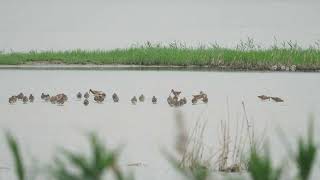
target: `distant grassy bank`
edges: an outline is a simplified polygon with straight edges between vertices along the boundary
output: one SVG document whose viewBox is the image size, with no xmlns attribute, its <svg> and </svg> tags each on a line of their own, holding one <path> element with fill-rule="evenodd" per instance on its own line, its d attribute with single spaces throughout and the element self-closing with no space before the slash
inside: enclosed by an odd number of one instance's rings
<svg viewBox="0 0 320 180">
<path fill-rule="evenodd" d="M 129 65 L 138 65 L 185 66 L 204 66 L 211 68 L 237 70 L 290 70 L 307 71 L 320 70 L 320 49 L 315 47 L 305 48 L 301 48 L 297 46 L 287 46 L 279 47 L 275 46 L 268 48 L 260 48 L 253 45 L 244 44 L 235 48 L 226 48 L 215 45 L 208 47 L 188 47 L 176 44 L 163 46 L 147 43 L 144 45 L 125 49 L 103 50 L 92 50 L 48 51 L 12 52 L 0 52 L 0 65 L 15 65 L 39 63 L 58 64 L 56 63 L 71 64 L 85 64 L 110 65 L 114 64 Z"/>
</svg>

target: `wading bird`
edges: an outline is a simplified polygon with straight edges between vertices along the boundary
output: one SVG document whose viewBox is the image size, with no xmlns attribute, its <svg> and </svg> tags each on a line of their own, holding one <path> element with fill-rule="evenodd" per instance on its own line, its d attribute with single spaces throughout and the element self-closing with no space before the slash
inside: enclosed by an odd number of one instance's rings
<svg viewBox="0 0 320 180">
<path fill-rule="evenodd" d="M 198 100 L 198 98 L 194 97 L 193 97 L 191 101 L 194 106 L 196 104 Z"/>
<path fill-rule="evenodd" d="M 62 93 L 61 94 L 57 94 L 57 96 L 56 94 L 57 100 L 62 99 L 64 102 L 68 100 L 68 98 L 66 94 Z"/>
<path fill-rule="evenodd" d="M 270 97 L 265 95 L 256 96 L 262 100 L 270 100 Z"/>
<path fill-rule="evenodd" d="M 284 100 L 278 97 L 272 97 L 270 98 L 276 102 L 284 102 Z"/>
<path fill-rule="evenodd" d="M 183 104 L 187 104 L 187 100 L 185 96 L 183 99 L 182 97 Z"/>
<path fill-rule="evenodd" d="M 32 103 L 34 101 L 34 97 L 31 93 L 29 96 L 29 101 Z"/>
<path fill-rule="evenodd" d="M 167 99 L 168 104 L 171 106 L 175 105 L 174 104 L 174 101 L 172 97 L 170 95 Z"/>
<path fill-rule="evenodd" d="M 24 96 L 24 94 L 22 92 L 18 94 L 17 97 L 18 100 L 22 100 Z"/>
<path fill-rule="evenodd" d="M 117 94 L 115 92 L 112 96 L 113 101 L 115 102 L 119 102 L 119 98 Z"/>
<path fill-rule="evenodd" d="M 104 97 L 106 96 L 100 95 L 96 95 L 95 94 L 94 99 L 97 103 L 102 103 L 104 101 Z"/>
<path fill-rule="evenodd" d="M 50 100 L 50 96 L 51 95 L 42 93 L 41 95 L 41 99 L 46 100 L 44 101 L 49 101 Z"/>
<path fill-rule="evenodd" d="M 208 103 L 208 97 L 206 96 L 205 95 L 202 99 L 202 100 L 204 103 Z"/>
<path fill-rule="evenodd" d="M 65 100 L 63 98 L 59 98 L 56 100 L 57 104 L 62 105 L 64 104 Z"/>
<path fill-rule="evenodd" d="M 152 103 L 155 104 L 157 103 L 157 99 L 154 95 L 152 98 Z"/>
<path fill-rule="evenodd" d="M 131 100 L 131 103 L 134 105 L 136 105 L 137 101 L 137 99 L 135 95 Z"/>
<path fill-rule="evenodd" d="M 8 98 L 10 99 L 7 101 L 11 104 L 15 103 L 17 101 L 17 97 L 16 96 L 12 96 Z"/>
<path fill-rule="evenodd" d="M 172 89 L 171 88 L 171 93 L 175 96 L 179 96 L 181 93 L 181 91 L 176 91 Z"/>
<path fill-rule="evenodd" d="M 25 105 L 28 101 L 28 97 L 27 96 L 23 96 L 22 100 Z"/>
<path fill-rule="evenodd" d="M 83 103 L 86 107 L 89 103 L 89 100 L 87 99 L 85 99 Z"/>
<path fill-rule="evenodd" d="M 63 105 L 68 99 L 67 95 L 66 95 L 63 93 L 59 94 L 58 94 L 54 97 L 56 97 L 56 101 L 59 105 Z"/>
<path fill-rule="evenodd" d="M 46 95 L 43 93 L 41 94 L 41 98 L 43 101 Z"/>
<path fill-rule="evenodd" d="M 145 98 L 145 97 L 142 93 L 139 97 L 139 101 L 142 102 L 144 102 Z"/>
<path fill-rule="evenodd" d="M 82 96 L 81 92 L 78 92 L 77 94 L 77 98 L 80 99 L 82 98 Z"/>
<path fill-rule="evenodd" d="M 183 106 L 185 103 L 184 99 L 181 99 L 177 102 L 179 102 L 179 106 Z"/>
<path fill-rule="evenodd" d="M 54 104 L 57 102 L 57 97 L 56 96 L 52 96 L 49 98 L 51 103 Z"/>
<path fill-rule="evenodd" d="M 89 92 L 90 92 L 95 96 L 102 96 L 104 99 L 106 97 L 106 93 L 102 92 L 104 91 L 99 91 L 90 89 Z"/>
<path fill-rule="evenodd" d="M 87 91 L 84 95 L 84 98 L 88 99 L 90 95 L 89 94 Z"/>
</svg>

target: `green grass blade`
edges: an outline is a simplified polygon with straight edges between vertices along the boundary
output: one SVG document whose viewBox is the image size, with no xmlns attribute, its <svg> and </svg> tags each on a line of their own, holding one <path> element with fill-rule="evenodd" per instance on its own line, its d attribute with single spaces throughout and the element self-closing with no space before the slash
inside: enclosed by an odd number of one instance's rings
<svg viewBox="0 0 320 180">
<path fill-rule="evenodd" d="M 25 170 L 23 163 L 23 162 L 20 151 L 19 146 L 14 136 L 8 132 L 6 134 L 6 139 L 10 150 L 14 159 L 15 165 L 15 171 L 17 176 L 19 180 L 24 180 L 26 179 Z"/>
<path fill-rule="evenodd" d="M 314 134 L 313 133 L 313 121 L 310 121 L 308 131 L 307 141 L 301 137 L 299 138 L 298 143 L 298 150 L 295 158 L 298 169 L 298 175 L 299 179 L 304 180 L 308 180 L 311 174 L 313 165 L 314 165 L 314 161 L 315 161 L 318 149 L 317 148 L 313 138 Z"/>
</svg>

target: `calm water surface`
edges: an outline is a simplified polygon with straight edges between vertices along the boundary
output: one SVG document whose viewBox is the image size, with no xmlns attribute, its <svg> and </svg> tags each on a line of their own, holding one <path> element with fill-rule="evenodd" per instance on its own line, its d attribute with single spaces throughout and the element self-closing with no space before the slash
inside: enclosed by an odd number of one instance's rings
<svg viewBox="0 0 320 180">
<path fill-rule="evenodd" d="M 241 103 L 245 102 L 247 113 L 250 121 L 254 126 L 257 135 L 264 133 L 271 147 L 271 152 L 276 162 L 282 161 L 285 157 L 285 148 L 279 137 L 280 130 L 286 134 L 289 142 L 306 132 L 307 121 L 310 114 L 314 114 L 316 132 L 319 136 L 320 100 L 320 73 L 287 73 L 239 72 L 200 72 L 178 71 L 108 71 L 64 70 L 0 70 L 0 82 L 1 86 L 0 101 L 0 123 L 1 131 L 10 130 L 19 138 L 26 159 L 29 163 L 32 157 L 43 162 L 50 162 L 59 145 L 72 150 L 87 152 L 88 148 L 85 136 L 87 132 L 94 131 L 101 135 L 110 148 L 124 145 L 124 150 L 121 156 L 120 164 L 122 168 L 135 172 L 137 179 L 178 179 L 161 152 L 162 149 L 173 150 L 175 141 L 176 132 L 174 112 L 178 110 L 183 112 L 185 122 L 190 130 L 194 126 L 197 120 L 207 121 L 207 124 L 204 141 L 210 148 L 219 148 L 219 121 L 228 119 L 229 110 L 230 128 L 235 129 L 236 122 L 242 120 L 244 116 Z M 107 92 L 107 100 L 102 104 L 97 104 L 91 100 L 89 106 L 85 107 L 75 96 L 78 91 L 85 92 L 90 88 Z M 184 96 L 188 97 L 189 103 L 181 108 L 172 108 L 165 102 L 171 88 L 182 90 Z M 41 92 L 55 94 L 63 92 L 69 95 L 69 100 L 63 107 L 40 101 Z M 34 104 L 23 104 L 19 102 L 14 105 L 8 105 L 8 97 L 21 91 L 28 94 L 33 93 L 36 97 Z M 2 134 L 0 140 L 0 166 L 12 168 L 12 163 Z M 207 92 L 209 99 L 209 104 L 190 105 L 191 95 L 199 92 L 201 90 Z M 285 101 L 284 103 L 262 102 L 256 96 L 263 94 L 282 97 Z M 142 92 L 147 98 L 145 103 L 139 103 L 135 106 L 130 103 L 130 98 L 135 95 L 139 96 Z M 13 170 L 0 169 L 0 179 L 14 179 Z M 120 103 L 116 104 L 112 102 L 111 95 L 115 91 L 120 97 Z M 128 167 L 127 163 L 145 163 L 144 167 Z M 153 95 L 158 97 L 159 103 L 154 105 L 150 102 Z M 316 171 L 312 178 L 320 177 Z"/>
<path fill-rule="evenodd" d="M 257 43 L 268 47 L 273 45 L 275 36 L 279 44 L 283 41 L 292 40 L 305 47 L 312 45 L 320 38 L 320 23 L 317 23 L 320 15 L 320 0 L 263 0 L 259 1 L 247 0 L 202 0 L 198 1 L 184 0 L 132 0 L 112 1 L 96 0 L 92 1 L 80 0 L 63 0 L 47 1 L 31 0 L 27 1 L 7 0 L 2 0 L 0 8 L 0 19 L 1 23 L 0 30 L 0 50 L 13 51 L 46 50 L 87 49 L 110 49 L 127 47 L 136 43 L 143 43 L 147 41 L 156 42 L 171 42 L 177 40 L 197 47 L 200 43 L 216 43 L 233 48 L 241 40 L 246 40 L 248 36 L 254 38 Z"/>
</svg>

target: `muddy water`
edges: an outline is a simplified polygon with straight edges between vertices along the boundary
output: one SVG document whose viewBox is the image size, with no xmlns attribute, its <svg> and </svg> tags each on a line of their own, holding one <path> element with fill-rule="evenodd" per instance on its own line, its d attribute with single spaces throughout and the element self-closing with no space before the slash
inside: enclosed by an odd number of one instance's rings
<svg viewBox="0 0 320 180">
<path fill-rule="evenodd" d="M 119 145 L 124 145 L 120 163 L 121 167 L 129 171 L 133 171 L 138 179 L 177 179 L 177 175 L 165 159 L 161 149 L 172 150 L 174 146 L 176 134 L 174 111 L 181 111 L 188 129 L 192 128 L 199 119 L 203 122 L 207 121 L 204 141 L 207 146 L 214 149 L 219 149 L 219 121 L 229 119 L 231 132 L 235 129 L 237 122 L 243 121 L 244 113 L 241 102 L 245 103 L 247 116 L 257 135 L 264 134 L 271 147 L 271 152 L 276 162 L 282 161 L 285 157 L 285 148 L 279 137 L 279 131 L 283 131 L 289 144 L 296 137 L 306 132 L 307 118 L 312 112 L 316 120 L 314 125 L 318 134 L 320 113 L 320 78 L 319 73 L 305 73 L 217 72 L 161 71 L 140 71 L 84 70 L 9 70 L 0 70 L 0 82 L 1 86 L 0 101 L 0 125 L 2 133 L 6 130 L 10 130 L 18 137 L 27 161 L 30 162 L 32 157 L 42 162 L 50 162 L 59 145 L 75 151 L 88 152 L 85 134 L 91 131 L 97 132 L 105 141 L 108 146 L 113 148 Z M 75 96 L 78 91 L 85 92 L 90 88 L 102 90 L 107 93 L 107 100 L 102 104 L 97 104 L 91 100 L 89 106 L 85 107 Z M 8 167 L 9 169 L 0 169 L 0 179 L 14 179 L 11 159 L 2 134 L 0 140 L 0 167 Z M 171 88 L 182 90 L 182 95 L 187 97 L 189 101 L 183 108 L 173 108 L 168 106 L 166 99 Z M 41 91 L 53 94 L 63 92 L 69 95 L 69 101 L 63 106 L 51 105 L 40 100 Z M 33 104 L 23 104 L 19 102 L 14 105 L 9 105 L 7 98 L 11 95 L 21 92 L 32 93 L 37 97 Z M 209 99 L 209 104 L 190 105 L 191 95 L 201 90 L 207 92 Z M 285 103 L 277 103 L 270 101 L 262 102 L 256 96 L 261 94 L 279 96 L 284 99 Z M 129 99 L 142 93 L 146 96 L 146 102 L 131 106 Z M 120 97 L 120 102 L 116 104 L 112 102 L 111 95 L 115 91 Z M 145 166 L 135 167 L 127 167 L 128 163 L 143 163 Z M 157 96 L 159 102 L 155 105 L 150 102 L 153 95 Z M 320 176 L 314 172 L 314 179 Z"/>
</svg>

